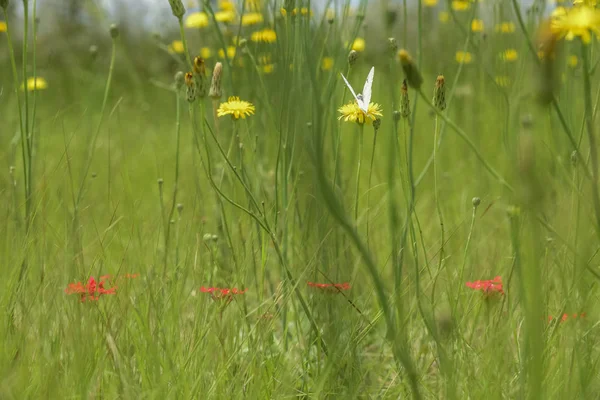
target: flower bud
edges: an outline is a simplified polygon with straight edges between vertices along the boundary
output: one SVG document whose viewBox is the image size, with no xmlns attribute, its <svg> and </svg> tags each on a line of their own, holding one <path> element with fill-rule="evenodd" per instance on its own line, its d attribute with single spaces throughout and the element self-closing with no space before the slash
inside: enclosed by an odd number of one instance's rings
<svg viewBox="0 0 600 400">
<path fill-rule="evenodd" d="M 194 102 L 197 96 L 198 92 L 197 83 L 193 73 L 189 72 L 185 74 L 185 83 L 187 88 L 186 91 L 186 95 L 187 99 L 190 103 Z"/>
<path fill-rule="evenodd" d="M 111 38 L 116 39 L 119 35 L 119 29 L 117 25 L 112 23 L 109 29 L 109 30 Z"/>
<path fill-rule="evenodd" d="M 396 40 L 394 37 L 390 37 L 389 39 L 388 37 L 388 45 L 390 52 L 391 50 L 392 55 L 395 54 L 398 49 L 398 45 Z"/>
<path fill-rule="evenodd" d="M 208 89 L 208 85 L 206 77 L 206 69 L 204 60 L 200 57 L 194 57 L 193 68 L 194 75 L 196 79 L 197 89 L 196 93 L 198 97 L 202 98 L 206 96 Z"/>
<path fill-rule="evenodd" d="M 473 197 L 472 202 L 473 207 L 476 208 L 480 205 L 481 201 L 482 200 L 478 197 Z"/>
<path fill-rule="evenodd" d="M 348 62 L 350 66 L 353 66 L 358 58 L 358 52 L 354 51 L 356 50 L 351 50 L 349 53 L 348 58 Z"/>
<path fill-rule="evenodd" d="M 209 97 L 214 98 L 212 99 L 217 99 L 221 98 L 222 94 L 221 85 L 222 63 L 221 62 L 217 62 L 214 67 L 213 72 L 211 84 L 209 93 Z"/>
<path fill-rule="evenodd" d="M 178 90 L 182 87 L 185 82 L 185 74 L 181 71 L 179 71 L 174 75 L 175 85 Z"/>
<path fill-rule="evenodd" d="M 445 79 L 443 75 L 439 75 L 436 80 L 434 89 L 433 102 L 434 106 L 441 111 L 446 108 L 445 89 Z"/>
<path fill-rule="evenodd" d="M 419 89 L 423 81 L 423 79 L 416 65 L 409 54 L 406 50 L 402 49 L 399 53 L 400 60 L 407 82 L 409 86 L 415 89 Z"/>
<path fill-rule="evenodd" d="M 181 19 L 185 13 L 185 8 L 181 0 L 169 0 L 169 4 L 170 4 L 173 15 L 179 19 Z"/>
<path fill-rule="evenodd" d="M 328 8 L 326 12 L 326 19 L 327 21 L 330 25 L 334 23 L 335 19 L 335 10 L 331 8 Z"/>
<path fill-rule="evenodd" d="M 381 125 L 381 120 L 380 118 L 376 118 L 373 122 L 373 127 L 376 134 Z"/>
</svg>

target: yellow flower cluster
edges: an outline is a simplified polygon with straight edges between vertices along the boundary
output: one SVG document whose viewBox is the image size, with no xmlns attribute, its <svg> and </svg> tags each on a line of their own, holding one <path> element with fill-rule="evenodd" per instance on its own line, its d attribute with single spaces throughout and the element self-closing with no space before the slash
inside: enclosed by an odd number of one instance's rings
<svg viewBox="0 0 600 400">
<path fill-rule="evenodd" d="M 254 32 L 251 35 L 251 40 L 254 42 L 258 42 L 271 43 L 275 42 L 277 37 L 276 33 L 273 29 L 269 28 L 265 28 L 265 29 Z"/>
</svg>

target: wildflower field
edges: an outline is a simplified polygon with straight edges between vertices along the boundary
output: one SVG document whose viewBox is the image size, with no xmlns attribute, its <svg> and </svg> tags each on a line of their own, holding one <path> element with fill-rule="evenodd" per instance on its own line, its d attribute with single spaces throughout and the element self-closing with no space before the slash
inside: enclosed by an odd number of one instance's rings
<svg viewBox="0 0 600 400">
<path fill-rule="evenodd" d="M 275 0 L 164 1 L 170 13 L 156 33 L 133 24 L 131 16 L 115 21 L 92 2 L 64 2 L 64 9 L 32 0 L 0 0 L 0 399 L 522 399 L 600 399 L 600 205 L 598 135 L 600 10 L 594 0 L 520 2 L 516 0 L 374 0 L 322 2 Z"/>
</svg>

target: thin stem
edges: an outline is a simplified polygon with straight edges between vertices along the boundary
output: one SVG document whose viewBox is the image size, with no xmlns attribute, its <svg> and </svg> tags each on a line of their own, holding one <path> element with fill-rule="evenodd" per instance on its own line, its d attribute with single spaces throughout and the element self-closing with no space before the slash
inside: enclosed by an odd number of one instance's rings
<svg viewBox="0 0 600 400">
<path fill-rule="evenodd" d="M 369 225 L 370 203 L 370 195 L 372 186 L 372 179 L 374 159 L 377 139 L 377 129 L 374 128 L 373 137 L 373 142 L 371 156 L 369 171 L 369 175 L 367 193 L 367 218 L 366 222 L 367 238 L 367 247 L 369 247 Z"/>
<path fill-rule="evenodd" d="M 438 133 L 438 116 L 436 116 L 434 124 L 433 162 L 434 178 L 434 197 L 439 221 L 441 230 L 441 247 L 439 255 L 438 270 L 438 274 L 441 269 L 444 257 L 444 249 L 445 233 L 443 216 L 442 212 L 439 198 L 438 177 L 437 145 Z"/>
<path fill-rule="evenodd" d="M 359 131 L 359 139 L 358 160 L 356 180 L 356 194 L 355 198 L 354 217 L 355 221 L 359 220 L 358 219 L 358 211 L 359 199 L 360 179 L 361 171 L 362 157 L 364 141 L 364 136 L 363 138 L 364 130 L 364 124 L 361 124 Z"/>
</svg>

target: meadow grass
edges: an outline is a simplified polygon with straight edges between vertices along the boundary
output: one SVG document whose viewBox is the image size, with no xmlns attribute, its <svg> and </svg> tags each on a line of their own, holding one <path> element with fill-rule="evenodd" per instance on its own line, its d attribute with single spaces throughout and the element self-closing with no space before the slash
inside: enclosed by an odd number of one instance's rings
<svg viewBox="0 0 600 400">
<path fill-rule="evenodd" d="M 600 209 L 595 115 L 599 98 L 597 32 L 600 22 L 593 1 L 553 12 L 551 29 L 547 24 L 551 10 L 541 0 L 525 10 L 514 1 L 363 1 L 354 9 L 349 3 L 327 2 L 328 12 L 313 11 L 310 2 L 277 1 L 200 4 L 203 15 L 176 0 L 169 0 L 173 11 L 167 37 L 135 36 L 124 23 L 110 27 L 105 18 L 92 13 L 105 31 L 99 36 L 79 30 L 84 47 L 69 49 L 70 36 L 38 36 L 38 2 L 26 2 L 23 20 L 10 10 L 14 3 L 0 0 L 4 24 L 0 24 L 0 164 L 0 223 L 2 279 L 0 285 L 0 399 L 49 398 L 238 398 L 593 399 L 600 393 L 598 306 Z M 343 73 L 359 93 L 370 67 L 375 67 L 372 101 L 380 106 L 381 116 L 359 111 L 339 74 Z M 231 104 L 230 96 L 238 96 L 246 117 L 218 116 Z M 339 119 L 343 104 L 352 116 L 365 124 Z M 216 63 L 220 62 L 220 85 L 210 81 Z M 585 11 L 594 16 L 583 23 L 574 16 Z"/>
</svg>

